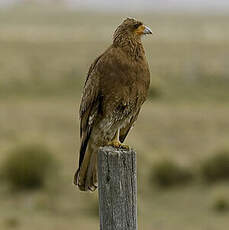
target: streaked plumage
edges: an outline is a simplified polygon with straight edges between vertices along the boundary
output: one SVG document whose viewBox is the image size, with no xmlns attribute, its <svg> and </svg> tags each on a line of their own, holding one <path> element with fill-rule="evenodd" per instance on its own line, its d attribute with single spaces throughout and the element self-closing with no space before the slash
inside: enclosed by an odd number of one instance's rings
<svg viewBox="0 0 229 230">
<path fill-rule="evenodd" d="M 74 182 L 82 191 L 95 190 L 97 186 L 97 151 L 100 146 L 111 145 L 118 147 L 123 147 L 119 140 L 123 143 L 127 135 L 137 118 L 141 107 L 146 99 L 150 81 L 150 75 L 149 70 L 141 40 L 141 36 L 144 34 L 152 33 L 150 29 L 146 27 L 140 22 L 134 19 L 127 18 L 115 31 L 113 39 L 113 44 L 101 55 L 94 61 L 89 70 L 84 87 L 80 108 L 80 130 L 81 144 L 79 162 L 79 167 L 75 175 Z"/>
</svg>

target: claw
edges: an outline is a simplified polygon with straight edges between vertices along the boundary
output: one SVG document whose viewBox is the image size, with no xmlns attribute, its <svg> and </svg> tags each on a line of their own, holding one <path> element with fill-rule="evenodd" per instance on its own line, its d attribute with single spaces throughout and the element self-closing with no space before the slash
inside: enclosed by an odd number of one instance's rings
<svg viewBox="0 0 229 230">
<path fill-rule="evenodd" d="M 119 141 L 119 128 L 116 132 L 113 140 L 107 143 L 109 144 L 106 145 L 111 146 L 115 148 L 120 148 L 128 150 L 131 148 L 127 145 L 123 144 Z"/>
<path fill-rule="evenodd" d="M 120 147 L 127 150 L 130 150 L 130 147 L 127 145 L 123 144 L 122 143 Z"/>
<path fill-rule="evenodd" d="M 131 148 L 127 145 L 123 144 L 116 140 L 114 140 L 109 142 L 108 141 L 108 145 L 113 147 L 116 148 L 120 148 L 128 150 Z"/>
</svg>

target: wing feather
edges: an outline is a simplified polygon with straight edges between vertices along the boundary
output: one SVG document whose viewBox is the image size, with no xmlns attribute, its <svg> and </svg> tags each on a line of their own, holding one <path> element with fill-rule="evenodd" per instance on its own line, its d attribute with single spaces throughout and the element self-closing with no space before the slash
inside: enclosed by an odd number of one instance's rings
<svg viewBox="0 0 229 230">
<path fill-rule="evenodd" d="M 124 127 L 120 130 L 120 134 L 119 138 L 121 142 L 122 143 L 123 143 L 130 130 L 133 126 L 135 122 L 137 119 L 139 113 L 140 111 L 140 107 L 137 112 L 135 114 L 131 119 L 129 123 Z"/>
<path fill-rule="evenodd" d="M 98 110 L 100 102 L 99 91 L 99 76 L 96 74 L 95 67 L 102 55 L 101 54 L 94 62 L 90 67 L 85 83 L 84 87 L 81 101 L 79 115 L 80 113 L 80 132 L 81 144 L 79 158 L 79 169 L 83 160 L 92 129 L 94 121 L 96 117 Z"/>
</svg>

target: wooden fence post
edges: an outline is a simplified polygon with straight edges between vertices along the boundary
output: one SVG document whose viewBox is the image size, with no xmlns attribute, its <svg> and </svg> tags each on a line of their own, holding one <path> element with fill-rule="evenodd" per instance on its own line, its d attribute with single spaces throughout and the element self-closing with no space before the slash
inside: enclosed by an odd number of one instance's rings
<svg viewBox="0 0 229 230">
<path fill-rule="evenodd" d="M 112 147 L 107 146 L 99 148 L 98 157 L 98 161 L 99 203 L 100 226 L 100 230 L 137 230 L 137 206 L 136 202 L 137 198 L 136 158 L 136 153 L 132 150 L 117 149 Z"/>
</svg>

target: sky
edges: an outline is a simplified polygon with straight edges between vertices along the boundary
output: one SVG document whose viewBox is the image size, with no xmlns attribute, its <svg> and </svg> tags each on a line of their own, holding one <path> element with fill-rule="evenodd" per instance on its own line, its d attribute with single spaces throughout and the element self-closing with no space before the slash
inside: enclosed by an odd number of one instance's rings
<svg viewBox="0 0 229 230">
<path fill-rule="evenodd" d="M 229 0 L 0 0 L 0 5 L 4 5 L 11 4 L 17 2 L 21 2 L 25 1 L 29 2 L 33 1 L 44 2 L 52 1 L 55 2 L 66 2 L 69 6 L 77 8 L 85 9 L 109 11 L 118 10 L 131 10 L 135 11 L 156 10 L 186 10 L 203 11 L 201 10 L 210 11 L 229 11 Z"/>
</svg>

